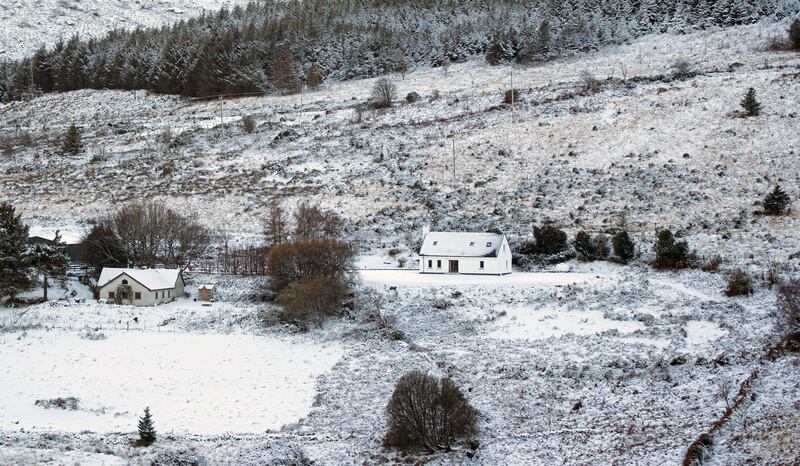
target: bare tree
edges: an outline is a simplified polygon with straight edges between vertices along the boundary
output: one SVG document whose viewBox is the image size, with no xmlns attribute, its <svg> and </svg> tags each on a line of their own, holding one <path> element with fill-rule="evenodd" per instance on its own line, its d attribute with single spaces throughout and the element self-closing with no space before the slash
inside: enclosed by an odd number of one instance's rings
<svg viewBox="0 0 800 466">
<path fill-rule="evenodd" d="M 336 238 L 340 235 L 343 224 L 342 218 L 334 212 L 329 210 L 323 210 L 318 206 L 312 205 L 302 202 L 298 206 L 294 213 L 295 227 L 295 238 L 299 240 L 303 240 L 319 238 Z"/>
<path fill-rule="evenodd" d="M 778 300 L 779 322 L 781 333 L 789 333 L 800 332 L 800 279 L 795 279 L 782 284 L 778 289 Z"/>
<path fill-rule="evenodd" d="M 392 106 L 392 102 L 396 98 L 397 92 L 396 87 L 392 81 L 385 77 L 377 80 L 374 85 L 372 91 L 372 103 L 374 108 L 388 108 Z"/>
<path fill-rule="evenodd" d="M 272 202 L 269 207 L 268 217 L 263 222 L 265 238 L 269 245 L 273 246 L 282 244 L 286 238 L 288 230 L 287 223 L 288 219 L 285 210 L 276 202 Z"/>
</svg>

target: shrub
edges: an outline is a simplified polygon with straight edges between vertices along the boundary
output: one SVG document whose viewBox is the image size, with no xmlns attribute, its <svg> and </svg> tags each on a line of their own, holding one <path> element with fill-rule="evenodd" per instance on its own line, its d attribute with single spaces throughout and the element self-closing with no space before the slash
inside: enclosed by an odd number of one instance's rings
<svg viewBox="0 0 800 466">
<path fill-rule="evenodd" d="M 510 89 L 505 91 L 504 95 L 503 104 L 509 105 L 513 103 L 520 103 L 520 93 L 518 89 Z"/>
<path fill-rule="evenodd" d="M 41 407 L 45 409 L 55 409 L 70 410 L 74 411 L 79 409 L 80 405 L 79 399 L 72 397 L 63 397 L 65 398 L 58 397 L 60 398 L 48 399 L 44 399 L 36 400 L 34 404 Z"/>
<path fill-rule="evenodd" d="M 581 90 L 585 93 L 594 93 L 600 91 L 601 84 L 599 80 L 587 70 L 581 72 L 580 78 L 581 86 Z"/>
<path fill-rule="evenodd" d="M 173 450 L 162 450 L 156 453 L 156 454 L 149 464 L 151 466 L 204 466 L 208 464 L 206 458 L 201 454 L 193 450 L 184 448 Z"/>
<path fill-rule="evenodd" d="M 614 254 L 622 263 L 626 263 L 635 257 L 635 243 L 627 231 L 621 231 L 612 236 L 612 243 Z"/>
<path fill-rule="evenodd" d="M 727 288 L 725 294 L 730 297 L 736 296 L 749 295 L 753 293 L 753 282 L 751 276 L 746 272 L 740 269 L 736 269 L 727 273 Z"/>
<path fill-rule="evenodd" d="M 411 447 L 423 447 L 430 451 L 447 450 L 456 439 L 475 436 L 476 430 L 476 422 L 477 412 L 469 403 L 453 380 L 447 377 L 441 379 L 415 370 L 404 374 L 397 382 L 391 398 L 387 406 L 387 411 L 389 418 L 389 429 L 384 442 L 386 447 L 397 447 L 403 449 Z"/>
<path fill-rule="evenodd" d="M 593 237 L 586 231 L 580 231 L 575 238 L 575 249 L 580 259 L 584 261 L 605 260 L 609 255 L 609 244 L 608 237 L 602 234 L 599 234 Z"/>
<path fill-rule="evenodd" d="M 795 279 L 782 284 L 778 289 L 778 303 L 779 317 L 780 324 L 785 333 L 800 332 L 800 279 Z"/>
<path fill-rule="evenodd" d="M 720 255 L 715 255 L 709 259 L 704 262 L 700 267 L 702 271 L 708 272 L 712 272 L 717 271 L 722 264 L 723 260 Z"/>
<path fill-rule="evenodd" d="M 420 100 L 420 95 L 416 92 L 412 91 L 406 95 L 406 101 L 409 103 L 414 103 Z"/>
<path fill-rule="evenodd" d="M 432 102 L 437 100 L 440 99 L 441 95 L 440 91 L 438 89 L 434 89 L 428 99 Z"/>
<path fill-rule="evenodd" d="M 787 212 L 790 201 L 789 195 L 784 192 L 779 185 L 776 185 L 772 192 L 769 193 L 765 198 L 763 202 L 764 212 L 770 215 L 781 215 Z"/>
<path fill-rule="evenodd" d="M 792 48 L 796 50 L 800 50 L 800 19 L 795 19 L 788 30 L 789 39 Z"/>
<path fill-rule="evenodd" d="M 313 239 L 297 242 L 280 244 L 271 248 L 269 257 L 270 287 L 277 293 L 296 281 L 316 275 L 322 275 L 341 280 L 346 282 L 353 267 L 354 252 L 348 244 L 342 241 L 330 239 Z"/>
<path fill-rule="evenodd" d="M 306 74 L 306 80 L 309 87 L 313 90 L 317 90 L 321 86 L 323 82 L 323 78 L 318 66 L 316 63 L 312 63 L 308 70 Z"/>
<path fill-rule="evenodd" d="M 347 294 L 347 287 L 343 282 L 336 278 L 320 275 L 316 275 L 311 277 L 302 279 L 293 283 L 279 294 L 279 301 L 283 307 L 283 320 L 294 323 L 304 330 L 308 330 L 310 323 L 320 327 L 325 318 L 336 313 L 340 308 L 343 300 Z"/>
<path fill-rule="evenodd" d="M 564 231 L 550 225 L 540 228 L 534 227 L 533 231 L 534 235 L 536 250 L 538 254 L 554 255 L 563 252 L 567 247 L 567 236 Z"/>
<path fill-rule="evenodd" d="M 693 256 L 686 241 L 676 241 L 672 232 L 667 229 L 659 231 L 657 235 L 657 241 L 655 245 L 656 258 L 652 265 L 657 269 L 680 269 L 689 267 L 693 259 Z"/>
<path fill-rule="evenodd" d="M 390 108 L 394 99 L 396 98 L 397 91 L 396 87 L 392 81 L 385 77 L 377 80 L 374 85 L 372 91 L 372 104 L 374 108 Z"/>
<path fill-rule="evenodd" d="M 692 77 L 694 73 L 691 63 L 686 60 L 677 60 L 672 66 L 672 72 L 673 76 L 677 79 L 684 79 Z"/>
<path fill-rule="evenodd" d="M 758 116 L 761 111 L 761 104 L 757 101 L 756 96 L 756 91 L 752 88 L 750 88 L 745 95 L 742 101 L 740 102 L 740 106 L 744 109 L 745 115 L 750 116 Z"/>
<path fill-rule="evenodd" d="M 248 134 L 252 133 L 255 129 L 255 120 L 252 115 L 247 115 L 242 118 L 242 123 L 244 132 Z"/>
</svg>

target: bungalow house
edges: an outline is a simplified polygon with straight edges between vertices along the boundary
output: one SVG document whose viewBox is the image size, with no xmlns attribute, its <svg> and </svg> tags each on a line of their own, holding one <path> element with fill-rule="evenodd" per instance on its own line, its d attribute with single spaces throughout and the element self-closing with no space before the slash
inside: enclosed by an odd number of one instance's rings
<svg viewBox="0 0 800 466">
<path fill-rule="evenodd" d="M 178 269 L 139 269 L 103 268 L 97 286 L 99 299 L 106 299 L 117 304 L 127 304 L 137 306 L 149 306 L 156 305 L 171 301 L 184 293 L 184 282 Z"/>
<path fill-rule="evenodd" d="M 511 273 L 512 255 L 506 236 L 501 233 L 436 232 L 427 232 L 424 237 L 419 253 L 420 257 L 420 273 L 430 273 L 485 274 L 502 275 Z"/>
</svg>

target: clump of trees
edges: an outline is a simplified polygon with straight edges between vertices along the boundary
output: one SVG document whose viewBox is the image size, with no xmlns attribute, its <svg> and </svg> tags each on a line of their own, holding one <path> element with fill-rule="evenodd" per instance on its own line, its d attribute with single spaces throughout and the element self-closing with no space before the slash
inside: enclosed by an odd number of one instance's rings
<svg viewBox="0 0 800 466">
<path fill-rule="evenodd" d="M 764 212 L 769 215 L 782 215 L 788 212 L 789 206 L 791 201 L 787 193 L 777 184 L 774 189 L 766 196 L 763 202 Z"/>
<path fill-rule="evenodd" d="M 17 214 L 15 209 L 9 202 L 3 202 L 0 206 L 0 296 L 9 294 L 11 303 L 13 303 L 18 292 L 30 288 L 33 283 L 33 276 L 31 272 L 32 257 L 28 240 L 28 226 L 22 222 L 21 214 Z"/>
<path fill-rule="evenodd" d="M 539 254 L 552 256 L 565 252 L 568 246 L 567 239 L 567 234 L 562 230 L 556 227 L 547 224 L 546 226 L 533 228 L 535 251 Z"/>
<path fill-rule="evenodd" d="M 652 264 L 655 269 L 681 269 L 691 267 L 696 256 L 691 252 L 687 241 L 683 240 L 676 240 L 672 232 L 668 229 L 658 230 L 656 243 L 654 247 L 656 255 L 654 262 Z"/>
<path fill-rule="evenodd" d="M 477 412 L 470 404 L 454 381 L 448 377 L 440 378 L 415 370 L 404 374 L 397 382 L 387 408 L 389 420 L 389 429 L 384 441 L 385 447 L 394 447 L 403 449 L 420 448 L 432 451 L 448 450 L 457 439 L 470 439 L 477 434 L 476 424 Z"/>
<path fill-rule="evenodd" d="M 64 155 L 79 155 L 83 150 L 82 131 L 73 122 L 65 132 L 62 137 L 61 148 L 61 153 Z"/>
<path fill-rule="evenodd" d="M 277 203 L 270 206 L 270 213 L 264 224 L 266 237 L 271 244 L 268 261 L 270 278 L 269 286 L 283 307 L 282 318 L 306 330 L 312 325 L 321 325 L 325 317 L 337 313 L 348 294 L 355 253 L 349 244 L 339 239 L 343 222 L 335 212 L 324 210 L 317 206 L 301 203 L 295 211 L 293 217 L 295 224 L 292 241 L 288 237 L 287 214 Z"/>
<path fill-rule="evenodd" d="M 108 266 L 139 266 L 154 267 L 161 264 L 186 270 L 192 262 L 205 256 L 209 250 L 212 238 L 212 234 L 208 228 L 187 216 L 181 214 L 159 201 L 147 201 L 140 203 L 134 202 L 120 207 L 107 215 L 95 220 L 91 229 L 83 239 L 83 262 L 98 269 Z"/>
<path fill-rule="evenodd" d="M 740 104 L 743 109 L 746 116 L 757 116 L 760 114 L 762 107 L 760 103 L 756 97 L 756 92 L 753 88 L 749 88 Z"/>
</svg>

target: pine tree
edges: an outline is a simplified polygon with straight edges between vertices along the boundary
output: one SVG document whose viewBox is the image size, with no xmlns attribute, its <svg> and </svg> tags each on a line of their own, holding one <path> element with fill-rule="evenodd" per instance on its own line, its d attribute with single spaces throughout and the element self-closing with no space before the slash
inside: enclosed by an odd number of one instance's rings
<svg viewBox="0 0 800 466">
<path fill-rule="evenodd" d="M 62 142 L 61 151 L 63 155 L 79 155 L 83 150 L 83 144 L 81 131 L 73 122 L 64 134 Z"/>
<path fill-rule="evenodd" d="M 15 207 L 4 201 L 0 206 L 0 296 L 9 295 L 13 299 L 18 291 L 29 288 L 32 284 L 31 272 L 30 268 L 31 262 L 30 250 L 28 242 L 28 227 L 21 221 L 21 214 L 15 214 Z"/>
<path fill-rule="evenodd" d="M 635 256 L 635 244 L 628 232 L 623 230 L 615 234 L 612 238 L 612 245 L 615 256 L 623 263 L 629 262 Z"/>
<path fill-rule="evenodd" d="M 140 419 L 138 423 L 138 431 L 140 438 L 140 443 L 146 446 L 152 444 L 156 439 L 156 432 L 153 420 L 148 406 L 144 411 L 144 415 Z"/>
<path fill-rule="evenodd" d="M 769 193 L 765 198 L 763 202 L 764 210 L 767 214 L 774 215 L 781 215 L 787 212 L 790 203 L 790 199 L 787 193 L 781 189 L 780 185 L 776 185 L 772 192 Z"/>
<path fill-rule="evenodd" d="M 56 231 L 55 237 L 51 244 L 41 243 L 35 245 L 32 252 L 32 263 L 42 277 L 43 283 L 43 297 L 44 301 L 48 301 L 48 296 L 49 278 L 56 278 L 63 277 L 66 273 L 69 264 L 69 260 L 66 251 L 66 244 L 61 241 L 60 231 Z"/>
<path fill-rule="evenodd" d="M 761 111 L 761 104 L 757 101 L 756 97 L 756 93 L 754 89 L 750 88 L 746 94 L 744 98 L 740 103 L 741 107 L 745 110 L 747 116 L 758 116 Z"/>
</svg>

